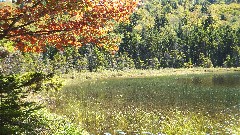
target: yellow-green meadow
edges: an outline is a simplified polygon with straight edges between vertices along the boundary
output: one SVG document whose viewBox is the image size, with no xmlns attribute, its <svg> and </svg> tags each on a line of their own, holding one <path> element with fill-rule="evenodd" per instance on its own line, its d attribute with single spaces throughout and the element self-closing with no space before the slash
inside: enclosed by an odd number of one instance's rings
<svg viewBox="0 0 240 135">
<path fill-rule="evenodd" d="M 240 133 L 240 117 L 239 113 L 240 109 L 240 74 L 239 69 L 206 69 L 201 68 L 197 69 L 173 69 L 151 70 L 108 71 L 90 73 L 88 72 L 75 74 L 71 74 L 61 77 L 65 79 L 65 86 L 59 91 L 53 95 L 49 104 L 51 111 L 67 117 L 84 128 L 91 134 L 102 134 L 106 133 L 117 134 L 172 134 L 236 134 Z"/>
</svg>

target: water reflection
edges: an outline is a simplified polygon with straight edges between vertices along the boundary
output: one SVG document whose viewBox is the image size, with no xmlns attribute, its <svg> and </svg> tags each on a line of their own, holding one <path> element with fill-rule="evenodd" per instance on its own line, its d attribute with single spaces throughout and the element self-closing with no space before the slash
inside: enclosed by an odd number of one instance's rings
<svg viewBox="0 0 240 135">
<path fill-rule="evenodd" d="M 122 80 L 117 81 L 107 80 L 107 84 L 112 84 L 110 85 L 101 85 L 100 88 L 96 89 L 98 84 L 94 85 L 88 85 L 84 92 L 83 98 L 81 101 L 89 102 L 90 104 L 101 103 L 102 107 L 104 106 L 111 107 L 125 108 L 129 108 L 129 106 L 133 106 L 136 108 L 154 109 L 161 110 L 173 109 L 177 108 L 181 110 L 197 111 L 202 110 L 209 112 L 213 114 L 217 111 L 223 110 L 227 108 L 231 108 L 240 104 L 240 74 L 214 74 L 212 75 L 197 75 L 189 77 L 190 76 L 185 77 L 183 76 L 175 78 L 170 78 L 166 79 L 162 77 L 158 78 L 138 78 Z M 100 85 L 104 83 L 99 82 Z"/>
<path fill-rule="evenodd" d="M 188 78 L 190 77 L 181 78 L 180 80 L 178 77 L 178 83 L 185 83 L 191 85 L 199 85 L 208 87 L 211 86 L 218 86 L 222 87 L 224 86 L 229 87 L 233 87 L 240 86 L 240 75 L 238 74 L 212 74 L 214 75 L 205 76 L 201 75 L 195 76 Z"/>
<path fill-rule="evenodd" d="M 226 86 L 231 87 L 240 86 L 240 79 L 239 75 L 215 75 L 212 77 L 212 81 L 213 85 L 220 86 Z"/>
<path fill-rule="evenodd" d="M 223 122 L 235 123 L 239 119 L 240 103 L 240 73 L 236 74 L 219 74 L 197 75 L 162 77 L 144 78 L 135 78 L 112 80 L 112 79 L 100 81 L 94 83 L 90 82 L 82 85 L 81 93 L 71 95 L 71 91 L 67 92 L 67 97 L 75 96 L 80 103 L 79 109 L 85 110 L 85 114 L 80 117 L 86 128 L 93 133 L 98 134 L 105 132 L 109 132 L 113 133 L 117 128 L 128 132 L 129 133 L 142 129 L 147 129 L 156 133 L 165 130 L 162 125 L 176 123 L 183 120 L 183 124 L 192 119 L 197 121 L 195 126 L 199 125 L 197 122 L 202 119 L 206 119 L 210 123 L 217 120 L 216 124 L 227 126 Z M 209 129 L 204 127 L 200 128 Z M 88 104 L 84 106 L 83 104 Z"/>
</svg>

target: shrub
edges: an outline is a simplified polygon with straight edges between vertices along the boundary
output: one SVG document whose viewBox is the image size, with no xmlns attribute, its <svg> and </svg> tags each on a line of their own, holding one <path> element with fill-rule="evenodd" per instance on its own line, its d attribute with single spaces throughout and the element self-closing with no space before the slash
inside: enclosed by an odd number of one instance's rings
<svg viewBox="0 0 240 135">
<path fill-rule="evenodd" d="M 0 128 L 1 134 L 12 134 L 26 132 L 31 132 L 35 129 L 37 125 L 30 122 L 26 122 L 26 121 L 32 113 L 41 108 L 41 106 L 36 104 L 37 103 L 26 100 L 27 96 L 31 93 L 35 93 L 42 90 L 44 87 L 43 88 L 44 81 L 48 80 L 53 77 L 53 74 L 47 74 L 35 72 L 31 72 L 23 74 L 18 74 L 6 75 L 0 74 L 0 89 L 1 99 L 0 116 L 1 126 Z"/>
<path fill-rule="evenodd" d="M 226 59 L 223 64 L 224 67 L 233 67 L 234 65 L 234 63 L 230 56 L 231 55 L 227 55 Z"/>
<path fill-rule="evenodd" d="M 37 120 L 35 117 L 32 117 L 32 114 L 38 110 L 43 107 L 38 104 L 33 100 L 31 101 L 27 99 L 29 95 L 45 90 L 54 90 L 58 89 L 63 85 L 60 81 L 52 79 L 55 75 L 49 65 L 46 65 L 40 56 L 40 55 L 31 54 L 27 54 L 23 55 L 18 52 L 14 53 L 9 53 L 5 56 L 0 58 L 0 94 L 1 98 L 0 109 L 0 134 L 36 134 L 36 130 L 44 126 L 42 122 Z"/>
<path fill-rule="evenodd" d="M 213 67 L 212 61 L 209 59 L 211 58 L 205 57 L 206 56 L 202 53 L 200 53 L 200 59 L 199 57 L 200 61 L 200 65 L 198 65 L 205 68 L 209 68 Z"/>
</svg>

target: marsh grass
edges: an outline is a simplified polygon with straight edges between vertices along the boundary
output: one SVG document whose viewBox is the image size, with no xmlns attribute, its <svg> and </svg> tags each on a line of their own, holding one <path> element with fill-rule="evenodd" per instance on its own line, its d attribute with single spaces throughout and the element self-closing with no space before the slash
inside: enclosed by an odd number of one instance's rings
<svg viewBox="0 0 240 135">
<path fill-rule="evenodd" d="M 128 134 L 139 134 L 144 132 L 164 134 L 236 134 L 240 133 L 240 72 L 236 69 L 192 69 L 188 70 L 184 69 L 167 69 L 163 70 L 150 70 L 148 71 L 138 70 L 114 72 L 86 73 L 77 74 L 73 80 L 66 76 L 62 77 L 67 79 L 66 84 L 61 91 L 52 95 L 51 102 L 48 107 L 55 113 L 66 116 L 74 122 L 82 126 L 91 134 L 102 134 L 108 132 L 114 134 L 118 134 L 117 132 L 122 131 Z"/>
</svg>

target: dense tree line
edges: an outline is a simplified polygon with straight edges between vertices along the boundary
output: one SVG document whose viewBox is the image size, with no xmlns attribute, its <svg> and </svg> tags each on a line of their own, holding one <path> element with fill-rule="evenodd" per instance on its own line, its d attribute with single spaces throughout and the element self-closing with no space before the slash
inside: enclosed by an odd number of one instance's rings
<svg viewBox="0 0 240 135">
<path fill-rule="evenodd" d="M 124 23 L 118 26 L 117 32 L 123 34 L 123 39 L 120 45 L 119 53 L 127 53 L 129 57 L 133 59 L 137 68 L 140 68 L 138 63 L 143 60 L 145 65 L 150 66 L 156 64 L 160 67 L 174 67 L 174 68 L 195 66 L 208 67 L 234 67 L 239 66 L 240 48 L 240 4 L 236 3 L 226 4 L 218 2 L 208 1 L 193 1 L 191 2 L 187 1 L 153 0 L 151 1 L 146 1 L 142 8 L 140 9 L 131 16 L 131 23 Z"/>
<path fill-rule="evenodd" d="M 46 51 L 42 53 L 39 59 L 42 59 L 43 63 L 50 65 L 52 70 L 60 71 L 62 73 L 67 73 L 73 69 L 78 71 L 87 70 L 93 71 L 105 69 L 118 70 L 133 68 L 142 69 L 156 69 L 169 67 L 173 68 L 190 67 L 235 67 L 239 66 L 240 52 L 240 6 L 239 1 L 209 1 L 211 0 L 206 1 L 164 0 L 145 0 L 131 16 L 129 22 L 120 23 L 116 25 L 114 32 L 109 32 L 108 36 L 120 37 L 121 41 L 118 45 L 119 48 L 112 49 L 107 45 L 101 46 L 97 46 L 92 43 L 87 43 L 86 45 L 77 48 L 63 45 L 64 49 L 60 51 L 56 47 L 46 46 Z M 29 53 L 25 53 L 22 55 L 26 55 Z"/>
<path fill-rule="evenodd" d="M 109 48 L 96 46 L 89 44 L 77 49 L 71 47 L 60 53 L 55 49 L 53 48 L 44 53 L 45 56 L 52 59 L 60 56 L 67 60 L 65 60 L 65 67 L 70 67 L 78 69 L 79 71 L 85 69 L 92 71 L 103 69 L 124 69 L 128 68 L 147 69 L 156 69 L 169 67 L 173 68 L 190 67 L 235 67 L 239 66 L 240 56 L 240 6 L 239 1 L 206 1 L 154 0 L 150 0 L 146 1 L 143 1 L 143 3 L 136 12 L 131 15 L 129 22 L 121 23 L 117 25 L 113 33 L 110 32 L 109 35 L 113 34 L 118 36 L 122 39 L 118 46 L 119 46 L 119 50 L 117 52 L 109 50 Z"/>
</svg>

